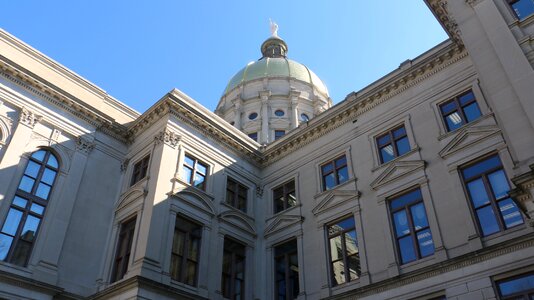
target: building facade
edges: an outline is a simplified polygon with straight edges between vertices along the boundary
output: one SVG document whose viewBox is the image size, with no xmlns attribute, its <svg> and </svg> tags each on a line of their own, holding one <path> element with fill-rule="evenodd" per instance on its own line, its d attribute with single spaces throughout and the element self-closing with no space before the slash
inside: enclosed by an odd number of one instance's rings
<svg viewBox="0 0 534 300">
<path fill-rule="evenodd" d="M 427 4 L 451 38 L 417 57 L 402 63 L 399 68 L 333 106 L 323 83 L 307 67 L 287 58 L 288 45 L 274 34 L 261 46 L 263 58 L 235 74 L 226 88 L 214 114 L 178 90 L 169 92 L 141 115 L 87 81 L 2 30 L 0 35 L 0 299 L 505 299 L 534 299 L 534 49 L 534 3 L 530 0 L 426 0 Z"/>
</svg>

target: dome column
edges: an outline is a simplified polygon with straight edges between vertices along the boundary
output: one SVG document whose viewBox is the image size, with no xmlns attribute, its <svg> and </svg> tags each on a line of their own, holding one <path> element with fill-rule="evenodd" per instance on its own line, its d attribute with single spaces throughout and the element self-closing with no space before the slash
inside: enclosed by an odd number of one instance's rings
<svg viewBox="0 0 534 300">
<path fill-rule="evenodd" d="M 261 119 L 262 124 L 261 129 L 261 138 L 260 143 L 268 143 L 269 141 L 269 119 L 268 104 L 268 100 L 272 92 L 268 91 L 260 91 L 259 93 L 261 101 L 262 106 L 261 107 L 261 115 L 262 121 Z"/>
<path fill-rule="evenodd" d="M 237 97 L 237 98 L 233 100 L 234 107 L 235 107 L 234 126 L 237 128 L 241 130 L 242 128 L 241 124 L 242 106 L 242 101 L 240 96 Z"/>
<path fill-rule="evenodd" d="M 298 91 L 294 90 L 290 91 L 290 100 L 291 120 L 291 129 L 297 128 L 299 124 L 298 111 L 298 99 L 301 93 L 302 92 Z"/>
</svg>

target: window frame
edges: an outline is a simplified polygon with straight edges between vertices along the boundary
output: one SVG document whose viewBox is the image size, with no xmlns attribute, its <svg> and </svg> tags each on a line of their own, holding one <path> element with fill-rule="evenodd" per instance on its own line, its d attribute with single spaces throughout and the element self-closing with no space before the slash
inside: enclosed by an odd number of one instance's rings
<svg viewBox="0 0 534 300">
<path fill-rule="evenodd" d="M 274 139 L 275 141 L 280 139 L 284 137 L 286 135 L 286 131 L 281 129 L 280 130 L 276 129 L 278 130 L 274 130 Z"/>
<path fill-rule="evenodd" d="M 431 224 L 425 203 L 422 190 L 420 186 L 415 186 L 387 198 L 388 215 L 390 220 L 391 228 L 395 242 L 396 256 L 401 265 L 406 265 L 434 255 L 436 251 L 435 242 L 435 235 L 432 233 Z M 432 253 L 422 257 L 417 237 L 417 234 L 428 229 L 431 235 L 433 249 Z M 427 226 L 420 228 L 416 230 L 413 219 L 411 208 L 422 203 L 424 209 Z M 408 225 L 410 231 L 409 233 L 401 236 L 397 236 L 397 231 L 394 214 L 401 211 L 405 211 Z M 402 249 L 399 242 L 402 238 L 410 237 L 415 256 L 415 259 L 409 261 L 403 262 L 402 255 Z M 393 209 L 392 204 L 394 201 L 419 189 L 420 199 L 412 200 L 397 208 Z"/>
<path fill-rule="evenodd" d="M 274 295 L 277 300 L 278 298 L 279 280 L 277 280 L 277 275 L 276 266 L 279 259 L 283 259 L 284 265 L 284 279 L 286 289 L 285 293 L 286 299 L 296 299 L 301 292 L 300 279 L 301 276 L 300 271 L 300 267 L 298 263 L 299 259 L 298 250 L 298 240 L 295 238 L 293 238 L 280 243 L 279 243 L 273 247 L 273 263 L 274 261 L 273 270 L 273 276 L 275 290 L 274 291 Z M 297 295 L 293 295 L 290 287 L 289 283 L 291 279 L 291 266 L 290 261 L 292 255 L 296 255 L 297 261 L 298 270 L 296 278 L 294 278 L 294 282 L 298 285 L 298 291 Z M 277 255 L 277 249 L 291 243 L 295 243 L 295 248 L 290 251 L 286 251 L 281 253 L 282 254 Z M 290 298 L 287 297 L 291 294 Z"/>
<path fill-rule="evenodd" d="M 468 204 L 472 217 L 476 222 L 476 229 L 481 237 L 488 237 L 517 227 L 525 224 L 525 219 L 520 209 L 516 206 L 523 222 L 507 229 L 499 208 L 498 203 L 507 199 L 514 201 L 509 194 L 512 186 L 499 154 L 495 152 L 469 162 L 459 167 L 459 174 L 462 185 Z M 478 210 L 487 207 L 491 207 L 496 219 L 499 230 L 491 234 L 485 235 L 479 220 L 477 213 Z M 495 199 L 491 185 L 489 182 L 488 175 L 496 172 L 500 170 L 503 171 L 507 184 L 510 189 L 505 196 L 501 197 L 500 200 Z M 477 208 L 474 207 L 474 204 L 468 189 L 467 184 L 476 180 L 482 177 L 482 182 L 484 185 L 484 189 L 490 203 L 482 205 Z M 500 163 L 500 166 L 494 167 L 476 175 L 466 179 L 463 173 L 464 170 L 482 162 L 492 159 L 496 156 Z"/>
<path fill-rule="evenodd" d="M 234 179 L 228 176 L 227 178 L 226 191 L 225 199 L 225 203 L 232 207 L 237 209 L 247 214 L 248 204 L 248 196 L 249 188 L 245 185 Z M 244 189 L 244 207 L 239 207 L 240 193 Z M 233 198 L 228 200 L 229 192 L 233 193 Z M 233 186 L 233 191 L 232 189 Z"/>
<path fill-rule="evenodd" d="M 242 300 L 245 296 L 246 270 L 246 245 L 233 239 L 234 238 L 225 237 L 223 243 L 223 265 L 221 279 L 221 293 L 225 299 L 236 299 L 236 294 L 235 292 L 237 279 L 237 259 L 238 257 L 242 259 L 243 269 L 243 278 L 241 284 L 241 291 Z M 224 271 L 224 263 L 225 255 L 228 251 L 230 254 L 230 273 Z M 238 246 L 242 247 L 243 253 L 242 255 L 238 253 L 238 251 L 227 250 L 227 242 Z M 230 288 L 229 295 L 227 294 L 225 289 L 224 280 L 225 276 L 229 278 L 230 282 L 229 284 Z"/>
<path fill-rule="evenodd" d="M 329 279 L 331 287 L 339 286 L 351 282 L 358 281 L 361 277 L 361 267 L 360 250 L 358 244 L 358 234 L 356 228 L 356 221 L 354 215 L 350 215 L 333 221 L 332 221 L 324 225 L 326 235 L 329 263 L 330 275 Z M 339 236 L 341 236 L 342 245 L 342 256 L 341 261 L 344 263 L 345 281 L 342 283 L 337 284 L 334 280 L 334 268 L 333 266 L 334 262 L 332 256 L 331 244 L 330 240 Z M 356 236 L 356 240 L 357 252 L 353 254 L 348 255 L 346 248 L 345 234 L 354 231 Z M 350 256 L 357 256 L 360 270 L 357 274 L 357 278 L 351 280 L 350 276 L 348 260 Z M 351 217 L 354 224 L 354 226 L 350 228 L 331 234 L 329 229 L 333 226 L 341 222 L 351 219 Z M 339 259 L 337 259 L 336 262 L 341 260 Z"/>
<path fill-rule="evenodd" d="M 184 159 L 182 163 L 182 173 L 184 172 L 184 168 L 190 169 L 191 173 L 190 178 L 185 181 L 183 174 L 181 178 L 189 185 L 200 190 L 205 191 L 207 190 L 207 183 L 210 167 L 208 164 L 192 155 L 185 153 L 184 155 Z M 197 187 L 199 186 L 194 185 L 194 180 L 197 173 L 205 178 L 202 183 L 202 187 Z M 198 171 L 197 166 L 199 164 L 205 168 L 207 172 L 203 173 Z M 189 159 L 193 161 L 193 166 L 191 167 L 186 163 L 186 159 Z"/>
<path fill-rule="evenodd" d="M 148 171 L 150 159 L 150 154 L 147 154 L 133 165 L 132 173 L 130 182 L 130 186 L 132 186 L 146 178 L 148 175 Z"/>
<path fill-rule="evenodd" d="M 350 180 L 349 163 L 348 156 L 345 152 L 332 159 L 319 165 L 319 169 L 321 174 L 321 187 L 323 192 L 329 190 L 331 190 L 340 185 Z M 335 184 L 331 188 L 327 188 L 325 178 L 332 173 L 334 174 L 334 178 Z M 347 179 L 341 183 L 339 180 L 339 170 L 344 168 L 348 169 L 347 170 Z M 340 166 L 341 167 L 336 167 L 335 162 L 344 157 L 345 159 L 345 164 Z M 323 167 L 328 165 L 332 165 L 332 170 L 325 174 L 323 171 Z"/>
<path fill-rule="evenodd" d="M 200 262 L 202 246 L 202 237 L 203 225 L 181 215 L 176 215 L 173 233 L 173 238 L 171 246 L 171 263 L 169 273 L 172 280 L 182 283 L 187 285 L 196 287 L 198 284 L 200 266 Z M 198 246 L 196 259 L 195 264 L 195 272 L 193 282 L 192 286 L 186 282 L 186 273 L 187 269 L 187 265 L 191 259 L 189 257 L 189 243 L 192 239 L 191 236 L 198 239 Z M 173 248 L 176 231 L 180 232 L 185 233 L 183 244 L 182 254 L 175 253 Z M 178 274 L 173 274 L 172 266 L 173 259 L 177 256 L 180 260 L 180 264 L 182 267 L 178 272 Z M 191 225 L 197 226 L 190 232 L 178 226 L 182 224 L 180 224 L 179 219 Z M 199 233 L 198 234 L 194 234 L 191 232 L 195 230 L 198 229 Z"/>
<path fill-rule="evenodd" d="M 463 127 L 468 124 L 473 122 L 483 117 L 483 114 L 476 96 L 472 88 L 468 90 L 458 94 L 451 98 L 438 104 L 438 111 L 442 120 L 444 127 L 446 133 L 453 132 Z M 461 119 L 462 123 L 459 127 L 454 129 L 450 129 L 446 119 L 449 115 L 454 114 L 452 113 L 457 112 Z M 471 121 L 468 121 L 464 109 L 475 102 L 475 104 L 479 112 L 479 116 L 475 119 Z M 462 105 L 459 99 L 471 92 L 473 98 L 466 103 Z M 450 103 L 454 103 L 455 109 L 447 113 L 443 112 L 442 108 Z"/>
<path fill-rule="evenodd" d="M 296 181 L 293 177 L 292 179 L 288 180 L 283 183 L 278 185 L 272 189 L 273 207 L 273 213 L 276 214 L 284 211 L 290 208 L 297 206 L 298 201 L 297 192 Z M 277 210 L 277 206 L 275 194 L 277 189 L 282 189 L 283 205 L 283 209 L 281 210 Z M 295 205 L 289 206 L 289 196 L 293 191 L 295 198 Z M 287 186 L 291 184 L 292 183 L 293 184 L 293 188 L 292 189 Z"/>
<path fill-rule="evenodd" d="M 506 3 L 512 12 L 512 14 L 518 21 L 522 21 L 528 18 L 533 15 L 534 15 L 534 12 L 524 17 L 520 17 L 512 5 L 516 3 L 522 1 L 520 0 L 506 0 Z"/>
<path fill-rule="evenodd" d="M 399 157 L 404 155 L 412 150 L 412 146 L 410 143 L 410 139 L 408 135 L 408 132 L 404 123 L 396 126 L 389 129 L 385 132 L 383 132 L 375 137 L 375 141 L 377 149 L 379 161 L 380 165 L 388 163 L 394 160 Z M 408 143 L 409 149 L 405 153 L 399 154 L 397 142 L 406 137 Z M 389 145 L 391 145 L 393 149 L 393 156 L 389 161 L 384 161 L 384 157 L 382 155 L 381 150 Z M 404 134 L 396 138 L 395 139 L 394 132 L 404 127 Z M 378 141 L 385 136 L 389 136 L 389 143 L 382 145 Z"/>
<path fill-rule="evenodd" d="M 497 280 L 493 280 L 494 286 L 498 299 L 503 300 L 508 300 L 519 299 L 517 298 L 521 296 L 526 300 L 531 299 L 528 297 L 530 297 L 534 296 L 534 287 L 528 290 L 517 292 L 506 296 L 502 296 L 501 288 L 500 285 L 501 283 L 513 281 L 524 277 L 528 277 L 534 275 L 534 271 L 530 271 L 528 272 L 519 274 L 509 277 L 504 278 Z"/>
<path fill-rule="evenodd" d="M 133 244 L 133 239 L 135 234 L 135 230 L 137 222 L 137 216 L 128 219 L 121 222 L 118 237 L 117 235 L 116 249 L 113 261 L 113 265 L 110 278 L 110 282 L 112 283 L 123 279 L 127 272 L 132 251 L 131 251 Z M 126 246 L 124 249 L 121 248 L 123 239 L 127 241 Z"/>
<path fill-rule="evenodd" d="M 8 211 L 0 229 L 0 235 L 4 235 L 11 238 L 10 246 L 3 261 L 21 266 L 26 267 L 30 259 L 44 219 L 48 204 L 51 198 L 52 192 L 60 174 L 61 164 L 57 156 L 51 149 L 45 148 L 41 148 L 31 153 L 21 176 L 14 195 L 9 206 Z M 21 213 L 18 223 L 13 235 L 3 229 L 9 220 L 9 215 L 12 210 Z M 33 236 L 31 240 L 23 237 L 22 232 L 27 225 L 28 216 L 39 220 Z M 22 263 L 15 260 L 17 258 L 15 252 L 19 243 L 28 243 L 31 245 L 27 249 L 27 255 Z M 24 177 L 28 177 L 33 181 L 31 190 L 29 192 L 19 188 Z M 38 189 L 41 184 L 48 186 L 49 190 L 46 199 L 37 195 Z M 43 181 L 43 175 L 48 169 L 56 173 L 51 183 Z M 30 163 L 37 164 L 39 168 L 35 177 L 26 173 L 29 169 Z M 42 151 L 46 152 L 41 160 L 34 157 L 35 154 Z M 23 207 L 15 203 L 16 198 L 22 199 L 26 202 Z M 40 206 L 42 210 L 41 214 L 32 209 L 34 204 Z M 48 164 L 51 156 L 57 164 L 57 168 Z"/>
</svg>

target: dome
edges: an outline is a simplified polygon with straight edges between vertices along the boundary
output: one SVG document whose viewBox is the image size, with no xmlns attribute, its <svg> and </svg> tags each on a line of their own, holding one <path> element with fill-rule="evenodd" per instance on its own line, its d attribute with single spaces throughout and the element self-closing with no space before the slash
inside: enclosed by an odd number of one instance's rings
<svg viewBox="0 0 534 300">
<path fill-rule="evenodd" d="M 304 65 L 293 60 L 283 57 L 264 57 L 259 60 L 250 63 L 234 75 L 230 80 L 223 94 L 225 94 L 243 83 L 257 79 L 262 79 L 266 77 L 279 77 L 283 78 L 288 77 L 299 80 L 314 86 L 318 92 L 328 95 L 327 88 L 317 75 Z"/>
</svg>

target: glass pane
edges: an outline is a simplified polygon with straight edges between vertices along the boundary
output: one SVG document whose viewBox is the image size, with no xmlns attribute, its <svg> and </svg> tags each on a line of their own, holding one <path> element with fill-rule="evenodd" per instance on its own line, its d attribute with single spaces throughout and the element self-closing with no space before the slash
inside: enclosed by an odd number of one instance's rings
<svg viewBox="0 0 534 300">
<path fill-rule="evenodd" d="M 29 178 L 31 177 L 23 176 L 19 185 L 19 189 L 29 193 L 31 193 L 32 188 L 35 181 L 36 180 Z"/>
<path fill-rule="evenodd" d="M 463 122 L 458 112 L 455 112 L 445 117 L 448 129 L 450 130 L 448 131 L 452 131 L 462 126 L 463 124 Z"/>
<path fill-rule="evenodd" d="M 184 159 L 184 163 L 192 168 L 194 167 L 194 159 L 191 158 L 186 155 Z"/>
<path fill-rule="evenodd" d="M 382 163 L 385 163 L 393 159 L 394 157 L 394 153 L 392 145 L 389 145 L 380 149 L 380 156 L 382 160 Z"/>
<path fill-rule="evenodd" d="M 171 277 L 176 280 L 180 279 L 178 278 L 182 268 L 181 267 L 181 258 L 180 256 L 172 255 L 171 262 L 171 270 L 170 268 Z"/>
<path fill-rule="evenodd" d="M 188 261 L 186 267 L 186 271 L 184 283 L 188 284 L 189 285 L 193 285 L 195 284 L 196 274 L 196 264 L 190 261 Z"/>
<path fill-rule="evenodd" d="M 191 180 L 192 170 L 186 167 L 183 168 L 182 179 L 183 181 L 188 183 L 192 183 L 190 182 Z"/>
<path fill-rule="evenodd" d="M 42 215 L 44 211 L 44 206 L 39 205 L 35 203 L 32 203 L 31 207 L 30 208 L 31 211 L 40 215 Z"/>
<path fill-rule="evenodd" d="M 534 13 L 534 2 L 531 0 L 519 0 L 510 5 L 512 6 L 512 7 L 520 20 L 522 20 L 527 17 Z"/>
<path fill-rule="evenodd" d="M 48 157 L 47 165 L 57 169 L 58 167 L 58 162 L 54 155 L 50 154 L 49 159 Z"/>
<path fill-rule="evenodd" d="M 324 177 L 325 190 L 328 190 L 336 186 L 334 173 L 332 173 Z"/>
<path fill-rule="evenodd" d="M 428 223 L 425 210 L 423 203 L 419 203 L 411 207 L 411 212 L 413 223 L 415 230 L 418 230 L 423 228 L 428 227 Z"/>
<path fill-rule="evenodd" d="M 406 135 L 406 131 L 404 127 L 404 126 L 402 127 L 397 129 L 393 131 L 393 136 L 395 139 L 400 137 Z"/>
<path fill-rule="evenodd" d="M 284 201 L 283 197 L 278 197 L 280 198 L 275 198 L 275 213 L 279 212 L 284 210 Z"/>
<path fill-rule="evenodd" d="M 347 164 L 346 158 L 347 157 L 343 156 L 339 158 L 335 161 L 335 164 L 336 168 L 341 167 L 339 166 L 343 166 Z"/>
<path fill-rule="evenodd" d="M 1 234 L 0 232 L 0 260 L 5 260 L 10 249 L 13 238 L 4 234 Z"/>
<path fill-rule="evenodd" d="M 238 199 L 237 208 L 242 211 L 245 212 L 247 211 L 246 206 L 246 198 L 240 197 L 238 197 Z"/>
<path fill-rule="evenodd" d="M 341 229 L 342 230 L 350 229 L 355 227 L 355 222 L 353 217 L 350 217 L 339 222 L 335 225 L 332 227 L 336 227 Z"/>
<path fill-rule="evenodd" d="M 301 116 L 301 120 L 305 122 L 308 121 L 309 121 L 309 116 L 306 114 L 302 113 Z"/>
<path fill-rule="evenodd" d="M 35 194 L 37 196 L 43 199 L 47 200 L 51 189 L 51 187 L 43 183 L 40 183 Z"/>
<path fill-rule="evenodd" d="M 330 238 L 330 247 L 331 261 L 335 261 L 341 259 L 342 259 L 343 255 L 342 248 L 342 241 L 341 236 L 336 236 L 338 237 Z"/>
<path fill-rule="evenodd" d="M 196 261 L 198 256 L 199 242 L 201 241 L 198 239 L 192 239 L 189 244 L 189 248 L 188 257 L 190 260 Z"/>
<path fill-rule="evenodd" d="M 422 197 L 421 193 L 419 189 L 417 189 L 403 195 L 397 197 L 391 200 L 390 205 L 393 210 L 407 205 L 411 203 L 422 199 Z"/>
<path fill-rule="evenodd" d="M 416 255 L 411 235 L 403 238 L 399 239 L 399 245 L 402 263 L 407 263 L 416 260 Z"/>
<path fill-rule="evenodd" d="M 193 185 L 198 188 L 203 189 L 204 187 L 204 183 L 205 177 L 203 175 L 196 173 Z"/>
<path fill-rule="evenodd" d="M 534 288 L 534 274 L 530 274 L 525 276 L 504 282 L 498 283 L 499 289 L 502 296 L 506 296 L 512 294 L 527 291 Z"/>
<path fill-rule="evenodd" d="M 34 153 L 33 153 L 31 157 L 39 161 L 43 161 L 44 157 L 46 153 L 46 151 L 42 150 L 40 150 L 38 151 Z"/>
<path fill-rule="evenodd" d="M 523 219 L 520 212 L 518 208 L 512 199 L 508 198 L 508 199 L 503 200 L 498 203 L 500 211 L 504 221 L 506 228 L 510 228 L 518 225 L 523 224 Z"/>
<path fill-rule="evenodd" d="M 358 244 L 356 235 L 356 231 L 349 231 L 351 232 L 345 233 L 345 242 L 347 255 L 351 255 L 357 253 L 358 253 Z"/>
<path fill-rule="evenodd" d="M 280 117 L 284 116 L 285 112 L 284 114 L 284 111 L 280 110 L 276 110 L 275 113 L 276 116 Z"/>
<path fill-rule="evenodd" d="M 56 172 L 50 169 L 46 168 L 45 167 L 45 171 L 43 173 L 43 177 L 42 175 L 41 181 L 46 183 L 50 185 L 52 185 L 54 181 L 56 174 Z"/>
<path fill-rule="evenodd" d="M 443 115 L 446 115 L 455 110 L 456 110 L 457 107 L 455 102 L 454 101 L 450 101 L 450 102 L 444 104 L 440 106 L 441 111 Z"/>
<path fill-rule="evenodd" d="M 463 108 L 464 113 L 467 120 L 467 122 L 471 122 L 474 120 L 478 119 L 481 115 L 480 111 L 476 102 L 473 103 Z"/>
<path fill-rule="evenodd" d="M 399 237 L 403 236 L 410 233 L 410 229 L 408 223 L 407 215 L 405 210 L 400 211 L 393 214 L 394 224 L 394 225 L 396 232 L 396 236 Z"/>
<path fill-rule="evenodd" d="M 337 285 L 344 283 L 345 283 L 345 273 L 343 261 L 337 261 L 332 264 L 333 277 L 334 284 Z"/>
<path fill-rule="evenodd" d="M 434 252 L 434 247 L 432 237 L 430 230 L 431 229 L 427 229 L 417 233 L 417 238 L 421 257 L 425 257 L 433 254 Z"/>
<path fill-rule="evenodd" d="M 500 230 L 493 210 L 491 206 L 486 206 L 486 207 L 476 210 L 480 226 L 482 230 L 484 236 L 486 236 L 497 232 Z"/>
<path fill-rule="evenodd" d="M 8 215 L 2 229 L 2 232 L 13 236 L 15 235 L 20 222 L 23 214 L 21 211 L 11 208 L 8 213 Z"/>
<path fill-rule="evenodd" d="M 296 205 L 296 198 L 294 190 L 293 192 L 289 193 L 288 196 L 288 200 L 287 198 L 288 203 L 288 207 L 292 207 Z"/>
<path fill-rule="evenodd" d="M 185 234 L 179 231 L 175 230 L 174 234 L 173 243 L 172 252 L 177 254 L 179 255 L 183 255 L 184 243 L 185 238 Z"/>
<path fill-rule="evenodd" d="M 38 228 L 40 221 L 40 219 L 36 217 L 29 215 L 28 215 L 25 222 L 23 229 L 21 233 L 21 238 L 28 241 L 33 241 L 37 233 Z"/>
<path fill-rule="evenodd" d="M 482 179 L 478 179 L 470 182 L 467 184 L 467 188 L 469 192 L 472 202 L 475 208 L 477 208 L 486 204 L 490 202 L 483 182 Z"/>
<path fill-rule="evenodd" d="M 24 173 L 24 174 L 32 177 L 35 178 L 37 177 L 40 167 L 40 165 L 32 161 L 29 161 L 29 162 Z"/>
<path fill-rule="evenodd" d="M 389 143 L 390 143 L 390 138 L 389 134 L 387 134 L 381 137 L 377 138 L 377 142 L 378 146 L 383 146 Z"/>
<path fill-rule="evenodd" d="M 397 141 L 396 140 L 396 144 L 398 153 L 399 156 L 404 154 L 410 151 L 410 147 L 408 137 L 405 137 Z"/>
<path fill-rule="evenodd" d="M 17 196 L 15 196 L 13 200 L 13 205 L 15 205 L 22 208 L 25 208 L 27 203 L 27 200 L 19 197 Z"/>
<path fill-rule="evenodd" d="M 348 179 L 348 168 L 346 167 L 344 167 L 338 170 L 338 184 L 340 184 L 346 182 Z"/>
<path fill-rule="evenodd" d="M 459 97 L 459 101 L 462 106 L 474 99 L 474 94 L 471 92 L 469 92 Z"/>
<path fill-rule="evenodd" d="M 200 163 L 199 164 L 198 162 L 196 167 L 198 172 L 199 172 L 205 175 L 207 174 L 207 166 L 204 165 Z"/>
<path fill-rule="evenodd" d="M 491 169 L 502 166 L 500 160 L 498 156 L 494 156 L 463 169 L 462 173 L 463 173 L 465 179 L 467 180 L 471 178 L 479 175 Z"/>
<path fill-rule="evenodd" d="M 10 262 L 14 264 L 22 266 L 26 265 L 27 259 L 29 258 L 32 244 L 28 242 L 26 242 L 22 240 L 18 240 L 14 249 L 12 258 Z"/>
<path fill-rule="evenodd" d="M 351 256 L 347 257 L 347 259 L 349 270 L 348 270 L 350 274 L 350 280 L 353 280 L 359 278 L 359 274 L 361 273 L 360 265 L 360 261 L 358 256 L 356 255 Z"/>
<path fill-rule="evenodd" d="M 499 170 L 499 171 L 489 174 L 488 177 L 492 189 L 495 197 L 497 199 L 499 199 L 503 197 L 506 197 L 509 191 L 509 186 L 507 181 L 506 176 L 503 170 Z"/>
<path fill-rule="evenodd" d="M 333 169 L 333 164 L 331 163 L 327 164 L 322 166 L 322 173 L 325 174 L 331 172 Z"/>
</svg>

